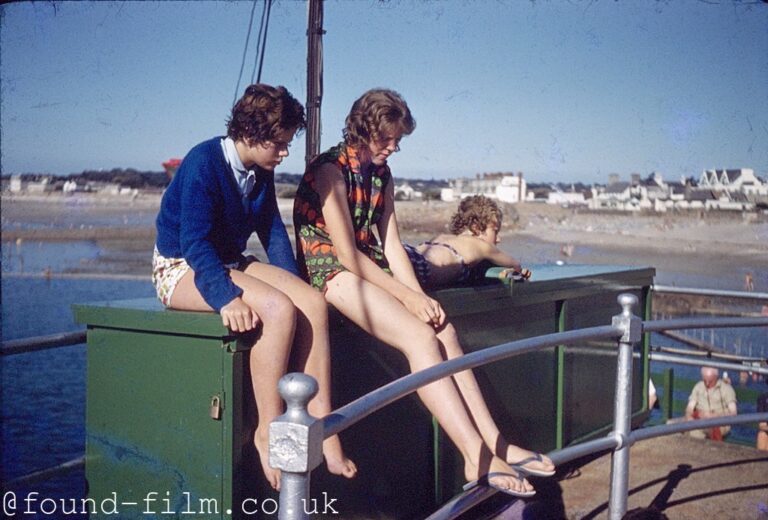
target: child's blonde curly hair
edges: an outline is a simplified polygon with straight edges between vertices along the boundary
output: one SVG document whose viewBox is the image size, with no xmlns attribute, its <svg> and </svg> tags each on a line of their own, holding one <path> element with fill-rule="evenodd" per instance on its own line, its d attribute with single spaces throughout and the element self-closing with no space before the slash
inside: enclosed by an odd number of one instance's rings
<svg viewBox="0 0 768 520">
<path fill-rule="evenodd" d="M 502 212 L 496 201 L 482 195 L 474 195 L 461 200 L 458 210 L 452 217 L 450 224 L 450 232 L 457 235 L 467 230 L 475 234 L 482 233 L 490 223 L 495 222 L 500 226 L 502 219 Z"/>
</svg>

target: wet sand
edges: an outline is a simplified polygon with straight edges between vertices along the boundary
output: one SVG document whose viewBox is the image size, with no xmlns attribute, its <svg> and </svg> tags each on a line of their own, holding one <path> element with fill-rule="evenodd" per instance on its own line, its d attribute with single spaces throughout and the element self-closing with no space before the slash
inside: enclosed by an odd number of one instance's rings
<svg viewBox="0 0 768 520">
<path fill-rule="evenodd" d="M 755 291 L 768 291 L 768 215 L 752 213 L 699 212 L 651 215 L 595 213 L 536 203 L 525 203 L 506 207 L 501 235 L 503 248 L 528 265 L 556 263 L 616 264 L 656 267 L 661 274 L 661 283 L 670 283 L 679 272 L 728 280 L 727 284 L 713 283 L 713 287 L 740 289 L 747 274 L 753 277 Z M 103 251 L 98 262 L 89 264 L 82 272 L 145 275 L 155 236 L 154 219 L 159 207 L 160 195 L 143 193 L 136 198 L 92 194 L 23 196 L 2 194 L 2 241 L 95 241 Z M 396 203 L 402 238 L 409 242 L 418 242 L 445 231 L 457 204 L 438 201 L 423 202 L 410 201 Z M 279 199 L 279 204 L 291 238 L 291 199 Z M 263 253 L 256 239 L 249 244 L 256 254 Z"/>
</svg>

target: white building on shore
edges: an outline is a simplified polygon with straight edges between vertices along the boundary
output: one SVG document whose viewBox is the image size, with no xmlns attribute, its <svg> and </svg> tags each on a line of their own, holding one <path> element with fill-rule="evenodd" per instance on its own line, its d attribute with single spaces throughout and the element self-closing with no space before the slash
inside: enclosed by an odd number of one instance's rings
<svg viewBox="0 0 768 520">
<path fill-rule="evenodd" d="M 526 200 L 527 190 L 526 183 L 521 172 L 515 173 L 490 173 L 478 174 L 474 179 L 469 178 L 456 179 L 450 182 L 450 187 L 441 190 L 441 199 L 445 201 L 451 201 L 474 195 L 483 195 L 507 203 L 516 203 Z"/>
</svg>

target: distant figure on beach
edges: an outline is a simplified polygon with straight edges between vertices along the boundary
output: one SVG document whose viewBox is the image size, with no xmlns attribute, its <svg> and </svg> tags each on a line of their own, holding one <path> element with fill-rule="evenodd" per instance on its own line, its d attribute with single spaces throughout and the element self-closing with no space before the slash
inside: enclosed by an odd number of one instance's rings
<svg viewBox="0 0 768 520">
<path fill-rule="evenodd" d="M 747 273 L 745 276 L 745 290 L 749 292 L 753 292 L 754 290 L 754 282 L 752 273 Z"/>
<path fill-rule="evenodd" d="M 423 292 L 400 239 L 395 212 L 394 182 L 387 161 L 400 147 L 401 138 L 414 130 L 415 122 L 405 101 L 394 90 L 376 89 L 367 92 L 355 101 L 347 117 L 342 142 L 314 159 L 307 168 L 297 191 L 294 208 L 294 221 L 299 264 L 308 280 L 342 314 L 370 334 L 404 354 L 412 372 L 429 368 L 449 358 L 454 359 L 464 354 L 456 331 L 448 321 L 441 304 Z M 493 419 L 471 369 L 432 383 L 418 390 L 419 397 L 464 457 L 464 476 L 471 487 L 482 484 L 519 497 L 532 496 L 535 492 L 525 475 L 550 476 L 556 471 L 549 457 L 514 446 L 505 440 Z"/>
<path fill-rule="evenodd" d="M 283 402 L 277 391 L 279 378 L 285 374 L 290 360 L 319 382 L 319 393 L 309 404 L 310 414 L 321 418 L 331 412 L 329 347 L 327 306 L 323 298 L 300 278 L 291 245 L 277 207 L 273 171 L 289 153 L 289 146 L 295 134 L 307 126 L 303 107 L 285 88 L 255 84 L 248 87 L 231 112 L 226 136 L 213 138 L 195 146 L 185 157 L 164 194 L 156 222 L 157 239 L 153 260 L 153 281 L 162 304 L 172 309 L 219 312 L 224 326 L 237 333 L 259 330 L 251 337 L 255 343 L 249 353 L 252 384 L 259 420 L 253 439 L 267 482 L 277 490 L 280 484 L 280 471 L 269 467 L 268 430 L 270 422 L 283 411 Z M 357 467 L 344 455 L 338 436 L 325 440 L 323 449 L 329 471 L 352 478 Z M 252 256 L 243 256 L 248 240 L 255 231 L 264 247 L 270 263 L 262 263 Z"/>
<path fill-rule="evenodd" d="M 768 421 L 758 423 L 758 429 L 756 441 L 756 448 L 759 450 L 768 451 Z M 756 407 L 756 413 L 768 413 L 768 391 L 758 396 Z M 768 385 L 768 374 L 764 378 L 765 385 Z"/>
<path fill-rule="evenodd" d="M 718 369 L 711 367 L 701 367 L 701 380 L 694 387 L 689 398 L 685 413 L 685 420 L 704 419 L 737 414 L 737 403 L 735 391 L 732 386 L 718 377 L 719 373 Z M 693 437 L 702 439 L 707 438 L 715 440 L 722 440 L 731 431 L 729 425 L 703 430 L 693 430 L 688 433 Z"/>
<path fill-rule="evenodd" d="M 425 289 L 470 281 L 475 274 L 474 269 L 482 262 L 488 262 L 494 265 L 507 268 L 500 273 L 500 278 L 528 279 L 531 275 L 530 271 L 522 268 L 519 261 L 496 247 L 500 242 L 499 232 L 502 220 L 502 212 L 496 201 L 481 195 L 463 198 L 456 213 L 452 217 L 450 225 L 450 234 L 441 234 L 416 246 L 403 244 L 421 287 Z"/>
</svg>

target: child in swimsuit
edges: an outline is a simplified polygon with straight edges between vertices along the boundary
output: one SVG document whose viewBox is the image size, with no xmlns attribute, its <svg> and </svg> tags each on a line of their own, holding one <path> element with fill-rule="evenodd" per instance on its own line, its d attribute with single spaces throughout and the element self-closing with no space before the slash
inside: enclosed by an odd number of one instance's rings
<svg viewBox="0 0 768 520">
<path fill-rule="evenodd" d="M 441 305 L 423 292 L 400 240 L 394 209 L 394 183 L 387 161 L 398 150 L 401 138 L 414 130 L 415 122 L 404 100 L 395 91 L 376 89 L 367 92 L 355 102 L 346 120 L 343 142 L 317 157 L 310 163 L 297 191 L 294 208 L 294 220 L 299 266 L 311 284 L 323 293 L 327 301 L 358 326 L 405 355 L 413 373 L 464 354 L 456 331 L 448 321 Z M 422 387 L 417 394 L 457 447 L 464 458 L 464 476 L 474 482 L 484 477 L 488 485 L 517 496 L 530 496 L 535 492 L 524 475 L 548 476 L 554 474 L 554 466 L 549 458 L 510 444 L 504 439 L 490 413 L 471 369 Z"/>
<path fill-rule="evenodd" d="M 237 333 L 260 329 L 249 355 L 252 384 L 259 420 L 253 439 L 266 478 L 272 487 L 279 489 L 280 471 L 269 467 L 268 432 L 270 422 L 284 410 L 277 390 L 279 378 L 286 373 L 292 346 L 296 347 L 295 358 L 299 367 L 319 381 L 319 393 L 309 404 L 311 414 L 321 417 L 331 412 L 327 304 L 299 277 L 293 251 L 277 207 L 273 177 L 275 168 L 288 154 L 288 147 L 296 132 L 305 127 L 304 108 L 285 88 L 256 84 L 249 87 L 233 109 L 228 125 L 228 135 L 211 139 L 196 146 L 188 153 L 163 196 L 157 222 L 157 239 L 153 261 L 153 279 L 159 299 L 166 307 L 183 310 L 219 312 L 224 326 Z M 329 471 L 352 478 L 356 472 L 355 464 L 344 456 L 338 437 L 331 437 L 324 442 L 324 452 Z M 255 231 L 265 248 L 271 264 L 262 263 L 243 255 L 248 239 Z"/>
<path fill-rule="evenodd" d="M 505 268 L 500 274 L 500 278 L 528 279 L 531 275 L 530 271 L 522 268 L 518 260 L 499 249 L 497 245 L 500 241 L 498 234 L 501 226 L 502 212 L 496 202 L 482 195 L 475 195 L 462 200 L 457 211 L 452 218 L 450 228 L 451 234 L 442 234 L 417 246 L 404 245 L 422 288 L 432 288 L 455 283 L 466 283 L 472 278 L 474 268 L 481 262 L 486 261 Z"/>
</svg>

